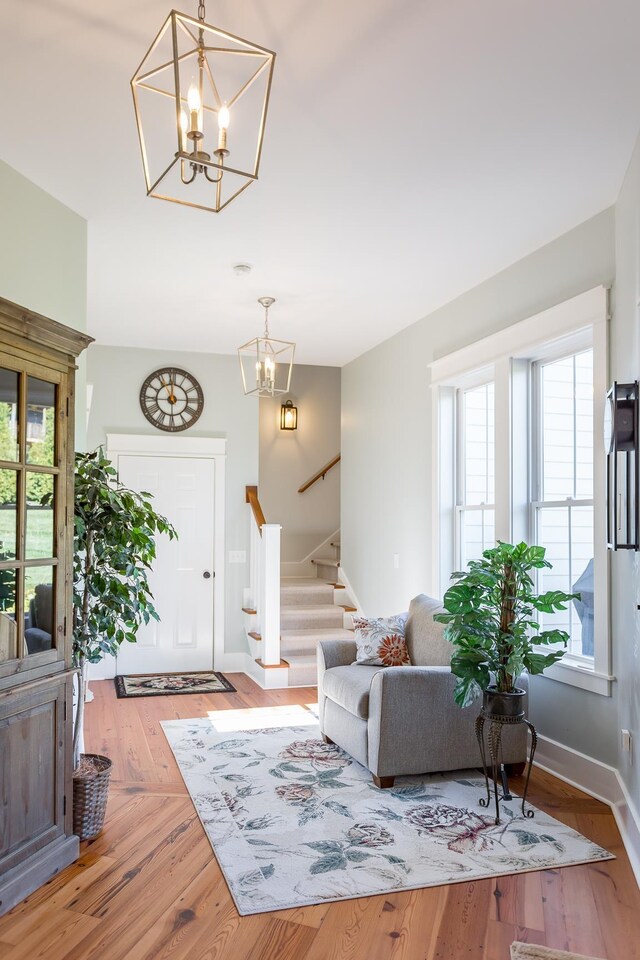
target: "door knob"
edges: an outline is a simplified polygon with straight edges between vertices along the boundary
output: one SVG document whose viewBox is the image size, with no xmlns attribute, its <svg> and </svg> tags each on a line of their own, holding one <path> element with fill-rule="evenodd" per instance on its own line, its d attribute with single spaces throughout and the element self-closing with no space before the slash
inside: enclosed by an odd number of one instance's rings
<svg viewBox="0 0 640 960">
<path fill-rule="evenodd" d="M 211 577 L 211 572 L 207 570 L 206 569 L 203 573 L 203 578 L 206 579 L 210 579 Z"/>
</svg>

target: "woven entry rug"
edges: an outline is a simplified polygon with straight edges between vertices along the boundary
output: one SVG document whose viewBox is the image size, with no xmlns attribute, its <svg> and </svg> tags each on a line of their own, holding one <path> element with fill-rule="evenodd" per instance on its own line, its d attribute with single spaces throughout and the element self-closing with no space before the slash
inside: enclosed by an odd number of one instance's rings
<svg viewBox="0 0 640 960">
<path fill-rule="evenodd" d="M 210 719 L 163 721 L 162 726 L 240 914 L 245 915 L 301 906 L 599 860 L 610 859 L 612 854 L 537 809 L 534 819 L 523 819 L 517 799 L 502 804 L 503 822 L 499 825 L 478 805 L 484 782 L 477 777 L 442 775 L 398 778 L 394 789 L 381 791 L 373 785 L 370 773 L 338 747 L 321 742 L 318 726 L 288 727 L 219 733 Z"/>
<path fill-rule="evenodd" d="M 235 688 L 221 673 L 213 672 L 194 672 L 190 673 L 177 673 L 146 675 L 117 675 L 114 680 L 117 697 L 122 698 L 168 695 L 213 693 L 224 692 L 235 692 Z"/>
<path fill-rule="evenodd" d="M 585 955 L 560 950 L 556 950 L 543 946 L 518 942 L 514 942 L 511 946 L 511 960 L 598 960 L 598 958 L 588 957 Z"/>
</svg>

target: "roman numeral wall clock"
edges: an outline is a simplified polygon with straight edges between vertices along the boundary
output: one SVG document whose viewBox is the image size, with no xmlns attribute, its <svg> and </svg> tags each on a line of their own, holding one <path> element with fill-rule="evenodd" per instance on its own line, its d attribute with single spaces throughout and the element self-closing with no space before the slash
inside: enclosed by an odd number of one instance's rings
<svg viewBox="0 0 640 960">
<path fill-rule="evenodd" d="M 204 395 L 199 382 L 185 370 L 173 367 L 165 367 L 155 371 L 148 376 L 142 385 L 140 392 L 140 405 L 145 416 L 156 428 L 170 432 L 175 432 L 188 429 L 199 419 L 204 406 Z"/>
</svg>

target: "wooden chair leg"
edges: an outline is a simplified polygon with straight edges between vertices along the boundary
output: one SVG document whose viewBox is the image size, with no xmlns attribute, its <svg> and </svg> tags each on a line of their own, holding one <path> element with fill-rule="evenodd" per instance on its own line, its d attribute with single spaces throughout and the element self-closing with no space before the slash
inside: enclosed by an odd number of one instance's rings
<svg viewBox="0 0 640 960">
<path fill-rule="evenodd" d="M 329 744 L 330 745 L 334 744 L 334 741 L 324 734 L 322 734 L 322 739 L 325 744 Z"/>
<path fill-rule="evenodd" d="M 373 774 L 373 779 L 375 786 L 381 789 L 388 789 L 393 787 L 395 780 L 395 776 L 379 777 Z"/>
</svg>

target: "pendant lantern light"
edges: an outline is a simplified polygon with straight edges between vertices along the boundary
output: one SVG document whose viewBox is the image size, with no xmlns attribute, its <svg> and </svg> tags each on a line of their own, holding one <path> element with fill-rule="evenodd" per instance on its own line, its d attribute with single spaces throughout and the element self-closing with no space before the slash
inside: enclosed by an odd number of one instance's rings
<svg viewBox="0 0 640 960">
<path fill-rule="evenodd" d="M 274 297 L 261 297 L 258 301 L 264 309 L 265 315 L 264 320 L 265 324 L 263 337 L 257 337 L 238 348 L 238 352 L 245 395 L 253 395 L 261 397 L 272 397 L 289 392 L 296 343 L 270 338 L 268 311 L 275 301 Z"/>
<path fill-rule="evenodd" d="M 205 23 L 205 4 L 199 2 L 197 19 L 174 10 L 168 16 L 131 81 L 147 194 L 154 197 L 218 213 L 256 180 L 258 176 L 275 56 L 273 52 Z"/>
</svg>

